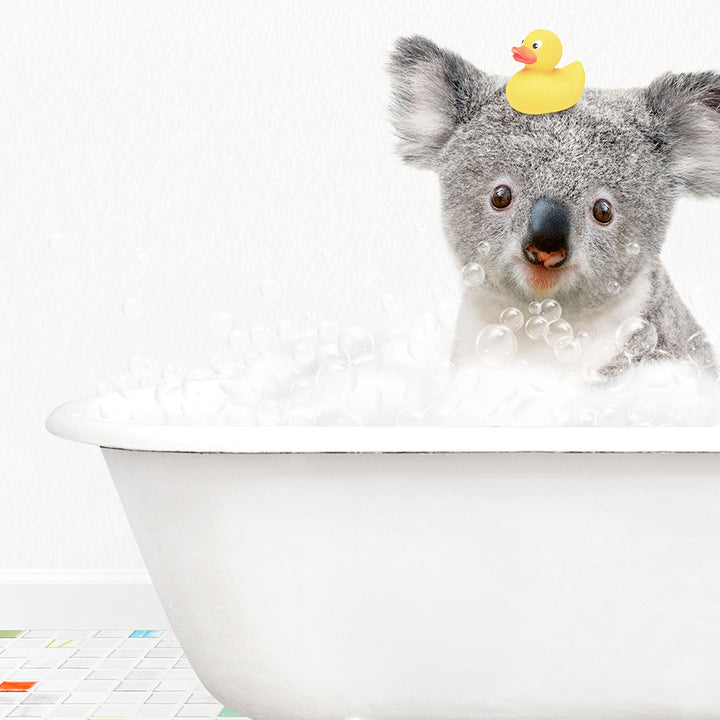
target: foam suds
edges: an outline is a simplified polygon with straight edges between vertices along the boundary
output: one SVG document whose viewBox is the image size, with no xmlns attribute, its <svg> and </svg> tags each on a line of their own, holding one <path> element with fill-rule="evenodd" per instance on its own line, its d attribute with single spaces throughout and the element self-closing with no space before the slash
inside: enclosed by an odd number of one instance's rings
<svg viewBox="0 0 720 720">
<path fill-rule="evenodd" d="M 512 426 L 715 425 L 720 423 L 720 402 L 714 370 L 697 366 L 689 359 L 634 362 L 646 352 L 654 350 L 658 341 L 656 329 L 642 318 L 628 318 L 617 329 L 615 343 L 594 343 L 587 333 L 574 331 L 554 299 L 521 308 L 506 308 L 495 323 L 484 327 L 476 338 L 476 364 L 456 366 L 451 359 L 452 323 L 446 318 L 427 319 L 424 328 L 410 334 L 355 325 L 339 329 L 328 322 L 305 328 L 284 321 L 271 328 L 257 326 L 247 332 L 234 327 L 233 316 L 221 312 L 210 321 L 213 332 L 225 339 L 227 349 L 212 356 L 209 368 L 185 372 L 136 356 L 129 360 L 128 370 L 100 388 L 99 412 L 106 420 L 156 424 L 291 425 L 475 425 Z M 623 371 L 610 377 L 600 368 L 612 356 Z M 528 343 L 542 349 L 549 360 L 537 362 L 536 353 L 520 352 Z M 139 386 L 152 386 L 154 392 L 134 393 Z"/>
</svg>

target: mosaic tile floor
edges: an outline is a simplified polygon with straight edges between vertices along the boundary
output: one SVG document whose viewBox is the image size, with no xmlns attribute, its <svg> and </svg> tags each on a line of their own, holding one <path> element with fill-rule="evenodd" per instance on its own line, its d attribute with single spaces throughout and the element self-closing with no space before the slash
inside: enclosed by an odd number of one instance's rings
<svg viewBox="0 0 720 720">
<path fill-rule="evenodd" d="M 242 716 L 222 706 L 201 684 L 171 631 L 155 630 L 78 631 L 38 630 L 0 630 L 0 718 L 23 717 L 74 720 L 127 720 L 131 718 L 176 718 L 203 720 Z"/>
</svg>

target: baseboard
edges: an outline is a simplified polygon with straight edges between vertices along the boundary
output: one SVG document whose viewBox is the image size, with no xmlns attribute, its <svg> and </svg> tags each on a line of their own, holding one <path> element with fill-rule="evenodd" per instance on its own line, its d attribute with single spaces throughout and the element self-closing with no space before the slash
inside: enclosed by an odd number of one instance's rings
<svg viewBox="0 0 720 720">
<path fill-rule="evenodd" d="M 0 628 L 9 629 L 163 629 L 170 627 L 147 571 L 107 570 L 0 570 Z"/>
</svg>

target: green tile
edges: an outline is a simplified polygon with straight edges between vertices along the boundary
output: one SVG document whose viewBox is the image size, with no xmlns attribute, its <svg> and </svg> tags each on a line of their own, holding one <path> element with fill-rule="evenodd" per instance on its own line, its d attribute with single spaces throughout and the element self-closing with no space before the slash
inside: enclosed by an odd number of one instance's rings
<svg viewBox="0 0 720 720">
<path fill-rule="evenodd" d="M 225 706 L 217 717 L 245 717 L 238 713 L 226 707 Z"/>
<path fill-rule="evenodd" d="M 21 630 L 0 630 L 0 638 L 17 638 L 25 631 Z"/>
</svg>

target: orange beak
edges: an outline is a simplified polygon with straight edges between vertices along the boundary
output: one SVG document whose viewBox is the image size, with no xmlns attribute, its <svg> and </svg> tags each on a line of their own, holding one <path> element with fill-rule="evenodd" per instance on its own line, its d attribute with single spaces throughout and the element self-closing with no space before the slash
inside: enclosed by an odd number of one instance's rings
<svg viewBox="0 0 720 720">
<path fill-rule="evenodd" d="M 513 47 L 512 50 L 513 59 L 524 64 L 528 65 L 536 62 L 537 58 L 536 54 L 531 49 L 524 46 Z"/>
</svg>

